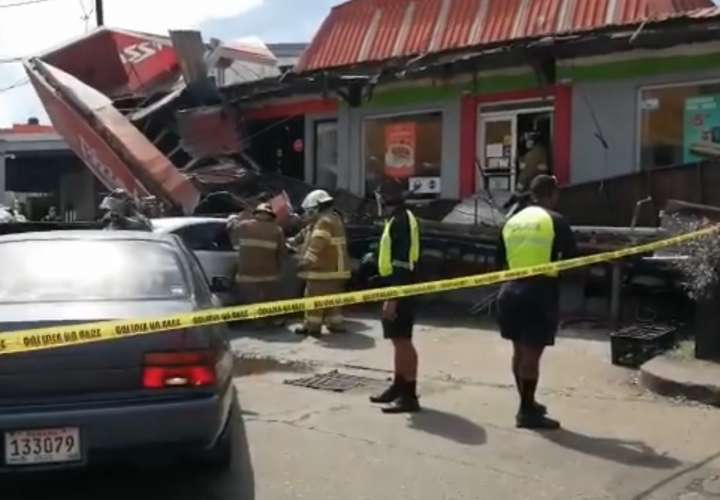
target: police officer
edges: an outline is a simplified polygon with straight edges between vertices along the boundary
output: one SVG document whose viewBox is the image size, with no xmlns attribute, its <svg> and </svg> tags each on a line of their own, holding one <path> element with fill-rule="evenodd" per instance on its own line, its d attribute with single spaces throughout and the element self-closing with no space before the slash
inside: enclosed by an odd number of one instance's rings
<svg viewBox="0 0 720 500">
<path fill-rule="evenodd" d="M 306 282 L 304 297 L 320 296 L 343 292 L 351 274 L 345 227 L 342 217 L 334 208 L 334 199 L 325 190 L 317 190 L 310 193 L 305 199 L 302 204 L 308 224 L 298 241 L 301 241 L 299 268 L 299 277 Z M 303 325 L 294 332 L 299 335 L 320 336 L 324 324 L 332 334 L 345 331 L 343 314 L 340 308 L 333 308 L 324 310 L 310 311 L 306 313 Z"/>
<path fill-rule="evenodd" d="M 518 280 L 503 285 L 498 299 L 499 321 L 502 337 L 513 342 L 512 368 L 520 398 L 520 406 L 516 418 L 516 427 L 536 429 L 556 429 L 560 426 L 559 422 L 547 417 L 547 409 L 534 399 L 538 383 L 540 360 L 546 347 L 554 345 L 558 327 L 559 305 L 558 273 L 547 275 Z M 504 226 L 498 248 L 498 263 L 511 270 L 574 257 L 577 253 L 576 243 L 570 226 L 562 216 L 553 210 L 557 204 L 559 192 L 556 179 L 546 174 L 534 177 L 530 187 L 533 204 L 510 218 Z"/>
<path fill-rule="evenodd" d="M 238 264 L 236 276 L 236 281 L 243 300 L 247 303 L 257 303 L 275 299 L 277 283 L 280 277 L 284 259 L 286 254 L 285 238 L 283 230 L 276 222 L 276 216 L 271 206 L 266 203 L 260 203 L 254 210 L 251 218 L 242 219 L 233 217 L 228 224 L 228 229 L 235 239 L 238 249 Z"/>
<path fill-rule="evenodd" d="M 381 186 L 379 198 L 388 217 L 380 242 L 377 258 L 377 269 L 384 285 L 397 286 L 412 284 L 415 280 L 415 274 L 420 255 L 420 233 L 418 223 L 413 213 L 405 207 L 403 188 L 395 181 L 388 180 Z M 394 350 L 394 379 L 392 385 L 382 393 L 369 399 L 374 403 L 387 403 L 391 405 L 382 409 L 383 413 L 408 413 L 420 411 L 417 390 L 418 355 L 412 341 L 415 316 L 415 301 L 412 297 L 399 300 L 392 300 L 384 302 L 382 312 L 382 321 L 384 336 L 392 341 Z"/>
<path fill-rule="evenodd" d="M 115 189 L 107 196 L 103 200 L 99 208 L 107 211 L 101 221 L 105 230 L 123 230 L 152 231 L 152 226 L 149 220 L 138 211 L 134 201 L 124 189 Z"/>
</svg>

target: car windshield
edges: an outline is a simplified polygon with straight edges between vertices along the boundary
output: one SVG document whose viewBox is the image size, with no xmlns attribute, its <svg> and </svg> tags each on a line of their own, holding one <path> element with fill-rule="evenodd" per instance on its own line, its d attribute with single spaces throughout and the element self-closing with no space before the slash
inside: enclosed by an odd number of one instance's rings
<svg viewBox="0 0 720 500">
<path fill-rule="evenodd" d="M 188 287 L 177 256 L 171 246 L 147 241 L 69 240 L 36 240 L 0 243 L 0 303 L 63 301 L 110 301 L 185 298 L 188 294 Z"/>
</svg>

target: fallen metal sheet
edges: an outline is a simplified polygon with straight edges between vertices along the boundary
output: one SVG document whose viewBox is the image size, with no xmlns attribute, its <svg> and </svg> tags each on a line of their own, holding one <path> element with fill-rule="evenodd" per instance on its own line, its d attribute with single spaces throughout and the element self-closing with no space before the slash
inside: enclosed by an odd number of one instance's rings
<svg viewBox="0 0 720 500">
<path fill-rule="evenodd" d="M 285 384 L 311 389 L 342 393 L 357 389 L 374 388 L 384 386 L 385 382 L 383 380 L 341 373 L 338 371 L 332 371 L 327 373 L 315 375 L 309 377 L 289 380 L 285 380 Z"/>
<path fill-rule="evenodd" d="M 176 114 L 178 127 L 182 142 L 183 149 L 196 158 L 207 158 L 215 156 L 238 154 L 243 148 L 242 136 L 238 127 L 239 119 L 237 112 L 233 109 L 220 106 L 212 106 L 191 109 L 180 111 Z"/>
<path fill-rule="evenodd" d="M 200 199 L 200 194 L 187 177 L 180 173 L 172 162 L 117 110 L 106 96 L 67 73 L 37 59 L 33 59 L 25 64 L 26 69 L 37 89 L 47 87 L 52 88 L 51 95 L 46 90 L 40 97 L 46 105 L 52 100 L 66 103 L 64 107 L 47 107 L 54 124 L 64 122 L 70 110 L 76 111 L 77 124 L 57 128 L 75 152 L 109 189 L 123 187 L 137 197 L 155 195 L 174 206 L 179 207 L 187 214 L 191 214 Z M 98 157 L 98 153 L 88 145 L 88 138 L 78 133 L 84 128 L 88 136 L 92 132 L 94 146 L 106 153 L 107 162 Z"/>
</svg>

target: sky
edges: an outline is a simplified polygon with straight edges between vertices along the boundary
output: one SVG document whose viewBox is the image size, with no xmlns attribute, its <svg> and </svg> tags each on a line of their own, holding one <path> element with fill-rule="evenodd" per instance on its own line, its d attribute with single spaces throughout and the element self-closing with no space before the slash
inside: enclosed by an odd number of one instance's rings
<svg viewBox="0 0 720 500">
<path fill-rule="evenodd" d="M 266 42 L 309 42 L 324 18 L 339 0 L 105 0 L 105 25 L 166 35 L 169 29 L 200 29 L 207 40 L 212 37 L 228 40 L 251 37 L 257 37 Z M 89 29 L 94 29 L 93 0 L 45 0 L 20 6 L 6 7 L 26 0 L 0 0 L 0 128 L 7 127 L 14 123 L 23 123 L 33 115 L 47 123 L 47 117 L 31 86 L 23 85 L 11 90 L 3 90 L 26 80 L 25 74 L 20 64 L 2 63 L 5 60 L 34 54 L 59 45 L 68 40 L 82 35 Z M 298 19 L 298 6 L 302 2 L 302 19 Z M 88 21 L 82 20 L 86 13 L 90 15 Z"/>
</svg>

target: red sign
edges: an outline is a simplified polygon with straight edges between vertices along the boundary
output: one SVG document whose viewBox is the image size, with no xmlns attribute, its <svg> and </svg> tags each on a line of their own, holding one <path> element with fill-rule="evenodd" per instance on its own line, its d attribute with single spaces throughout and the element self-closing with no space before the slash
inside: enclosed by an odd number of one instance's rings
<svg viewBox="0 0 720 500">
<path fill-rule="evenodd" d="M 416 147 L 417 141 L 416 124 L 412 122 L 389 124 L 385 128 L 385 176 L 398 179 L 405 179 L 415 175 L 416 161 Z"/>
</svg>

